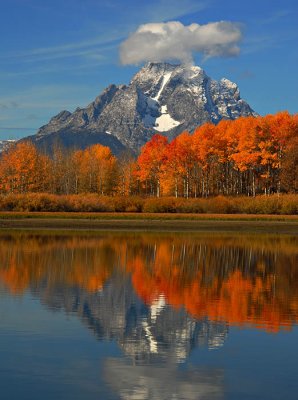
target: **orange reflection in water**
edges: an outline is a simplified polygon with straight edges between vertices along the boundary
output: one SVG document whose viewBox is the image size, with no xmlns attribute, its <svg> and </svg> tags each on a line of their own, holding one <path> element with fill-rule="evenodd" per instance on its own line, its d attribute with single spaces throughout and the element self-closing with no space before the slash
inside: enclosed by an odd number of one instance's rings
<svg viewBox="0 0 298 400">
<path fill-rule="evenodd" d="M 150 306 L 162 294 L 168 303 L 177 308 L 183 307 L 195 318 L 207 317 L 214 321 L 225 321 L 232 325 L 252 324 L 270 331 L 278 331 L 281 327 L 287 328 L 298 321 L 298 238 L 283 236 L 259 236 L 199 235 L 109 234 L 94 236 L 86 236 L 15 234 L 0 236 L 0 282 L 9 288 L 14 295 L 19 295 L 27 289 L 45 285 L 49 291 L 57 285 L 74 286 L 91 292 L 102 290 L 106 282 L 117 274 L 131 275 L 134 288 L 141 299 Z"/>
</svg>

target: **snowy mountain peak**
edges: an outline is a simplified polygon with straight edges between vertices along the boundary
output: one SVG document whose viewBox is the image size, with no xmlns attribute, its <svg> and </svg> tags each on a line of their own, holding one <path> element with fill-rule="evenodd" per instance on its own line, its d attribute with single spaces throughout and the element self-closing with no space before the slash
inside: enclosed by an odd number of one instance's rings
<svg viewBox="0 0 298 400">
<path fill-rule="evenodd" d="M 171 77 L 176 80 L 186 81 L 194 78 L 200 76 L 205 76 L 205 73 L 203 69 L 197 66 L 193 66 L 188 64 L 179 64 L 175 65 L 167 63 L 151 63 L 146 64 L 132 79 L 131 84 L 135 84 L 142 88 L 143 87 L 150 83 L 155 84 L 161 81 L 162 77 Z"/>
<path fill-rule="evenodd" d="M 218 123 L 222 119 L 235 119 L 241 116 L 257 115 L 245 101 L 241 99 L 238 85 L 225 78 L 217 81 L 210 78 L 201 67 L 188 64 L 175 64 L 150 62 L 143 66 L 132 79 L 129 85 L 111 85 L 106 89 L 91 103 L 85 108 L 78 109 L 73 112 L 63 111 L 51 119 L 49 123 L 41 128 L 31 139 L 41 146 L 45 147 L 47 143 L 57 142 L 57 139 L 67 146 L 78 147 L 83 147 L 96 142 L 110 146 L 116 153 L 128 148 L 136 152 L 156 133 L 161 132 L 171 140 L 184 130 L 192 132 L 195 128 L 206 122 Z"/>
<path fill-rule="evenodd" d="M 229 88 L 236 88 L 238 87 L 237 84 L 232 82 L 226 78 L 222 78 L 220 81 L 223 85 Z"/>
</svg>

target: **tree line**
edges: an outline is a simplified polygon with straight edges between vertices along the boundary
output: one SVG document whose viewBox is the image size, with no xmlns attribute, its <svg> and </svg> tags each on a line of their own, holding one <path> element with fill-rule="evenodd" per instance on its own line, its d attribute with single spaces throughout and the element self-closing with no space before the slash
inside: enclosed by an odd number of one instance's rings
<svg viewBox="0 0 298 400">
<path fill-rule="evenodd" d="M 223 120 L 217 125 L 208 123 L 196 129 L 192 135 L 187 132 L 181 134 L 170 143 L 164 136 L 156 135 L 144 146 L 138 159 L 138 175 L 146 193 L 158 196 L 162 194 L 174 195 L 176 197 L 205 197 L 217 195 L 249 195 L 254 196 L 258 193 L 268 194 L 273 193 L 298 191 L 298 115 L 291 116 L 288 112 L 282 112 L 275 115 L 269 115 L 265 117 L 243 117 L 234 121 Z"/>
<path fill-rule="evenodd" d="M 135 158 L 129 154 L 123 154 L 116 158 L 107 147 L 97 144 L 83 150 L 68 150 L 56 145 L 51 155 L 38 150 L 31 142 L 20 141 L 0 155 L 0 193 L 5 194 L 43 193 L 66 194 L 95 193 L 108 196 L 118 195 L 123 196 L 140 195 L 156 197 L 167 196 L 190 198 L 205 197 L 221 195 L 249 195 L 279 193 L 298 193 L 298 115 L 291 115 L 287 112 L 281 112 L 263 117 L 243 117 L 234 121 L 222 120 L 217 126 L 209 123 L 199 127 L 193 133 L 183 132 L 171 142 L 164 136 L 157 134 L 142 147 L 139 157 Z"/>
</svg>

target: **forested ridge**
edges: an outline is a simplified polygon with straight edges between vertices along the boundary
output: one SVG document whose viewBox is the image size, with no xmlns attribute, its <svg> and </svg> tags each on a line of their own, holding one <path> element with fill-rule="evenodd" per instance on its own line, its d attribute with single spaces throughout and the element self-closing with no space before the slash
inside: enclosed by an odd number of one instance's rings
<svg viewBox="0 0 298 400">
<path fill-rule="evenodd" d="M 164 136 L 156 134 L 143 147 L 137 159 L 128 153 L 116 158 L 107 147 L 97 144 L 83 150 L 67 150 L 57 145 L 51 156 L 39 150 L 31 143 L 21 141 L 2 153 L 0 160 L 0 192 L 2 196 L 23 195 L 29 193 L 46 193 L 54 195 L 75 195 L 92 193 L 104 196 L 174 197 L 179 198 L 205 198 L 217 196 L 251 196 L 298 192 L 298 115 L 291 115 L 287 111 L 263 117 L 242 117 L 234 121 L 222 120 L 217 126 L 209 123 L 197 128 L 193 134 L 183 132 L 171 142 Z"/>
</svg>

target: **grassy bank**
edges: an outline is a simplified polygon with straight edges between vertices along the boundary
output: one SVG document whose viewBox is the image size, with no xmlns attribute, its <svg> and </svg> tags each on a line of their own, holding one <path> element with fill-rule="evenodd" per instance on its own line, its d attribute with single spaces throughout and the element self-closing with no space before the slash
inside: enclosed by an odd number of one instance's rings
<svg viewBox="0 0 298 400">
<path fill-rule="evenodd" d="M 294 195 L 247 197 L 218 197 L 206 199 L 156 198 L 124 197 L 106 197 L 95 194 L 77 195 L 24 194 L 18 195 L 0 196 L 0 229 L 29 229 L 104 230 L 125 230 L 182 231 L 213 231 L 287 233 L 298 234 L 298 196 Z"/>
<path fill-rule="evenodd" d="M 177 231 L 226 232 L 231 232 L 238 233 L 242 232 L 298 235 L 298 216 L 247 215 L 207 214 L 165 214 L 115 213 L 22 213 L 7 212 L 0 214 L 0 230 L 22 229 L 31 230 L 39 230 L 104 231 L 120 230 L 125 231 Z"/>
</svg>

